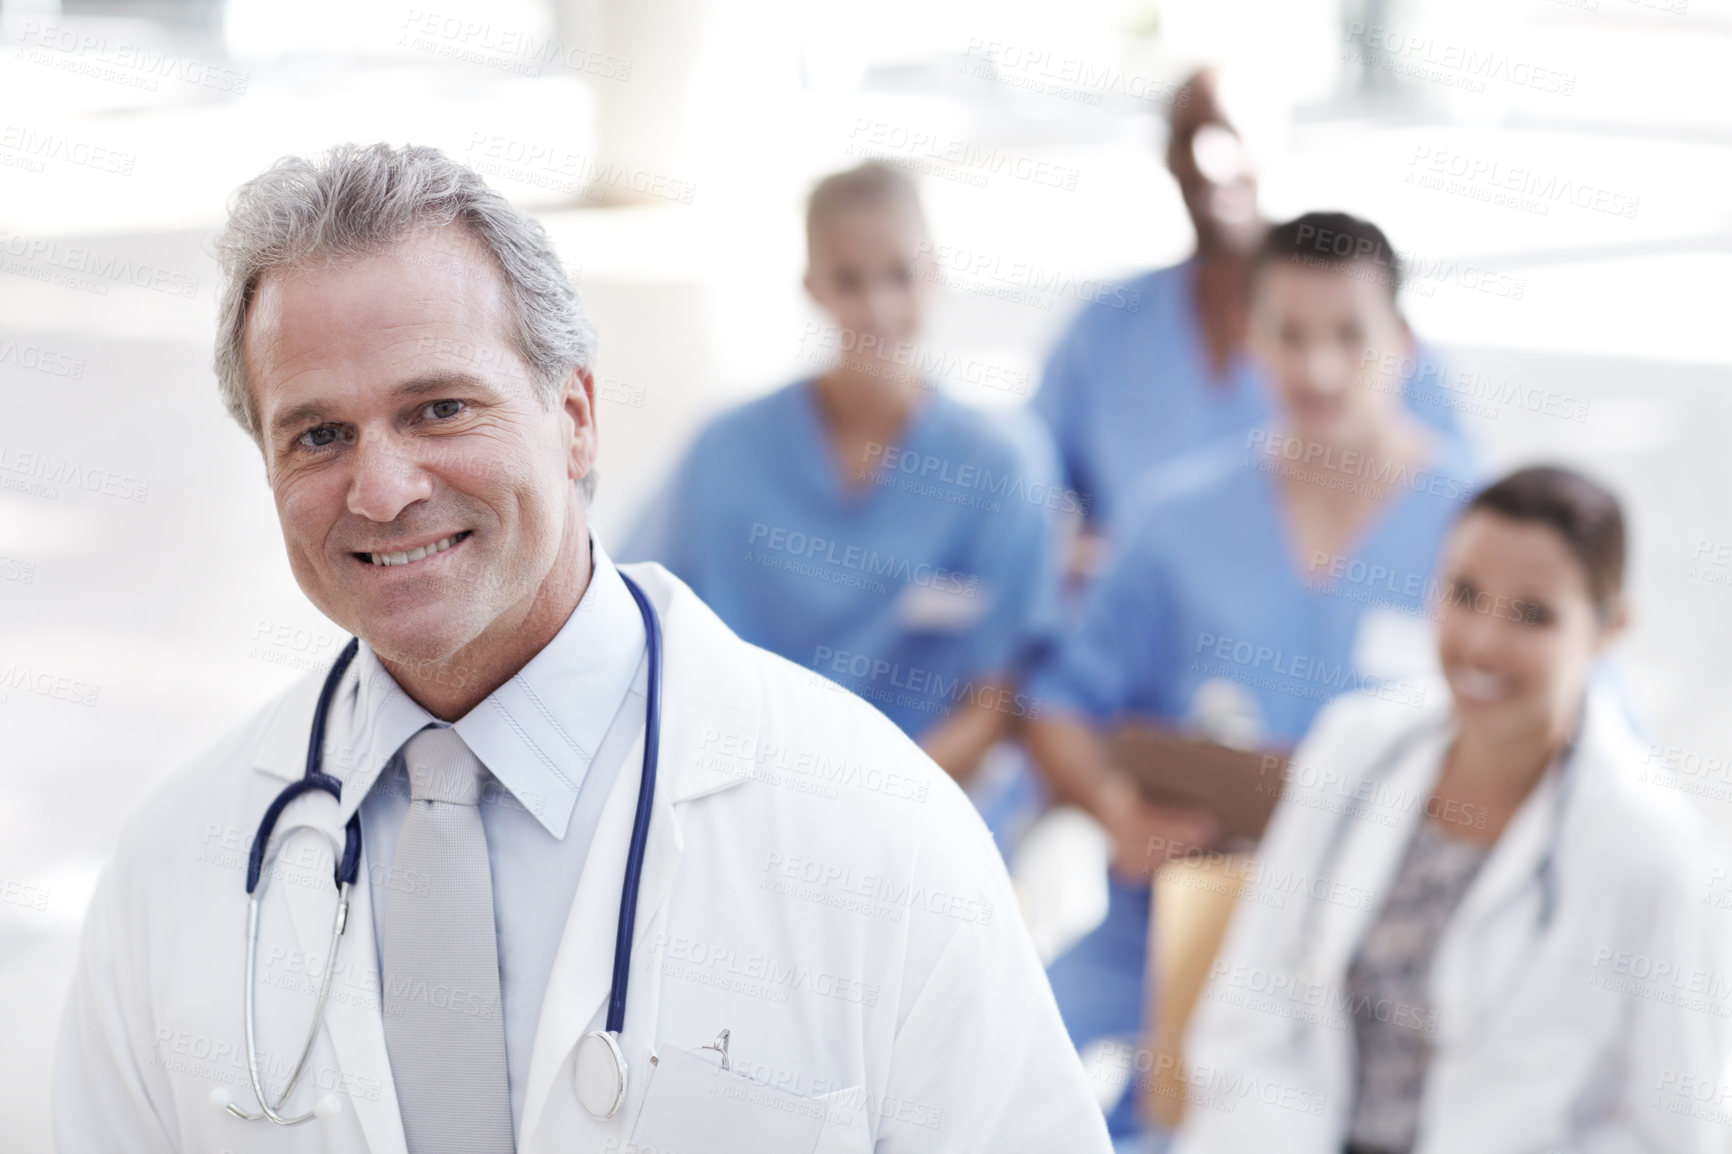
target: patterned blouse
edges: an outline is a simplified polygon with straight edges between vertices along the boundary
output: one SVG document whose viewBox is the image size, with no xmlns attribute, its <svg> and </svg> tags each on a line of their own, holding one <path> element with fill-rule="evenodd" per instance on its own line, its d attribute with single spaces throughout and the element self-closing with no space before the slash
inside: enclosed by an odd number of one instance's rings
<svg viewBox="0 0 1732 1154">
<path fill-rule="evenodd" d="M 1492 847 L 1449 836 L 1437 823 L 1423 818 L 1381 909 L 1348 970 L 1346 984 L 1357 1046 L 1356 1089 L 1348 1138 L 1349 1150 L 1366 1154 L 1408 1154 L 1416 1139 L 1421 1095 L 1437 1027 L 1436 1012 L 1430 1007 L 1429 973 L 1442 932 Z"/>
</svg>

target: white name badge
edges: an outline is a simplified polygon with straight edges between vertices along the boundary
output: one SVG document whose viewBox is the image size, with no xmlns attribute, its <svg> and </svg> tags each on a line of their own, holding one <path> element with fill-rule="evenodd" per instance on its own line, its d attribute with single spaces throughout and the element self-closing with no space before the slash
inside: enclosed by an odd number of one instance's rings
<svg viewBox="0 0 1732 1154">
<path fill-rule="evenodd" d="M 993 594 L 986 587 L 977 585 L 969 589 L 948 589 L 918 584 L 908 584 L 898 594 L 894 603 L 895 618 L 903 628 L 913 631 L 958 632 L 971 628 L 980 621 L 991 607 Z"/>
<path fill-rule="evenodd" d="M 662 1154 L 813 1154 L 830 1108 L 824 1102 L 757 1083 L 736 1072 L 723 1070 L 715 1061 L 686 1051 L 671 1050 L 661 1054 L 651 1073 L 649 1083 L 628 1146 Z"/>
</svg>

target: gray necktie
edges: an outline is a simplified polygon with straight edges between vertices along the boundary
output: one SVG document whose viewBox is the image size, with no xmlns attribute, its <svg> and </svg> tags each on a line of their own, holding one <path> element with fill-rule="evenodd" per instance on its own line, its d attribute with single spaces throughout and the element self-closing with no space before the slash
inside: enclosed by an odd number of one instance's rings
<svg viewBox="0 0 1732 1154">
<path fill-rule="evenodd" d="M 417 882 L 388 891 L 382 964 L 384 1025 L 389 1057 L 410 1154 L 491 1154 L 515 1150 L 507 1073 L 490 868 L 478 803 L 487 771 L 452 728 L 425 728 L 403 746 L 412 799 L 394 852 L 393 875 Z"/>
</svg>

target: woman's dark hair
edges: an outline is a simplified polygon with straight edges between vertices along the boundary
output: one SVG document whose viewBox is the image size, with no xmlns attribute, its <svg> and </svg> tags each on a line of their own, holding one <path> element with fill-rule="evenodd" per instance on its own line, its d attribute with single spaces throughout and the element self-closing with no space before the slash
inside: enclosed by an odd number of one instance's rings
<svg viewBox="0 0 1732 1154">
<path fill-rule="evenodd" d="M 1392 302 L 1398 294 L 1404 272 L 1402 260 L 1385 235 L 1374 223 L 1342 212 L 1329 211 L 1307 213 L 1269 229 L 1253 263 L 1259 269 L 1274 261 L 1285 261 L 1308 267 L 1352 274 L 1363 268 L 1365 277 L 1386 287 Z"/>
<path fill-rule="evenodd" d="M 1514 520 L 1540 523 L 1557 531 L 1580 563 L 1597 610 L 1604 616 L 1623 589 L 1626 541 L 1625 524 L 1621 504 L 1611 491 L 1582 473 L 1559 466 L 1542 465 L 1519 469 L 1477 493 L 1463 515 L 1480 509 Z"/>
</svg>

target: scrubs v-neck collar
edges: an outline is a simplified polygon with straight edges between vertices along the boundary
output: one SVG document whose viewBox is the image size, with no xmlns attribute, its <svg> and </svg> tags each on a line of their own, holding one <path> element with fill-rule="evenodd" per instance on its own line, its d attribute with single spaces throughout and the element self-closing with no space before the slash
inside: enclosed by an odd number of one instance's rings
<svg viewBox="0 0 1732 1154">
<path fill-rule="evenodd" d="M 867 485 L 857 490 L 847 484 L 845 464 L 838 460 L 817 392 L 817 378 L 806 378 L 792 391 L 798 411 L 794 451 L 803 462 L 816 491 L 834 508 L 849 514 L 862 514 L 880 497 L 881 479 L 887 466 L 881 459 Z M 918 453 L 930 438 L 931 431 L 940 418 L 945 399 L 937 389 L 922 382 L 916 406 L 906 419 L 897 439 L 885 447 L 904 453 Z"/>
<path fill-rule="evenodd" d="M 1280 548 L 1283 571 L 1291 585 L 1308 592 L 1330 593 L 1340 585 L 1340 579 L 1317 583 L 1307 580 L 1297 567 L 1300 542 L 1284 506 L 1279 472 L 1254 467 L 1268 520 Z M 1371 516 L 1341 548 L 1338 555 L 1350 561 L 1363 559 L 1401 515 L 1403 510 L 1419 498 L 1421 491 L 1404 482 L 1398 494 L 1386 496 Z M 1471 477 L 1456 441 L 1422 425 L 1432 437 L 1435 451 L 1430 457 L 1406 472 L 1442 473 L 1456 477 L 1467 487 Z"/>
</svg>

